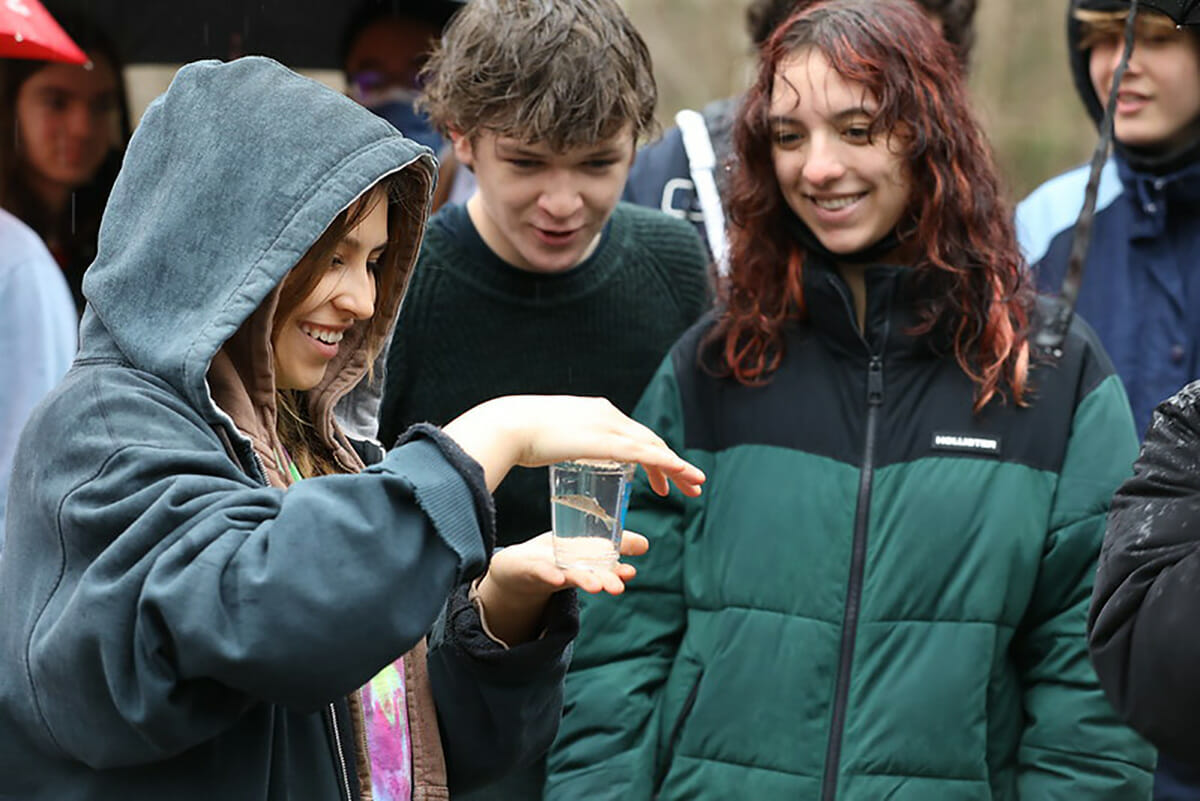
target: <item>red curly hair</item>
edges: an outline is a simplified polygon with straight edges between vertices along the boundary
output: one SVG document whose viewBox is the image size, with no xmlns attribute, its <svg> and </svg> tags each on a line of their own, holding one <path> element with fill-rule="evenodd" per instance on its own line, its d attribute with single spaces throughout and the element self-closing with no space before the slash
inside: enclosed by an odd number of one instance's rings
<svg viewBox="0 0 1200 801">
<path fill-rule="evenodd" d="M 978 411 L 994 398 L 1010 395 L 1018 405 L 1026 402 L 1029 359 L 1028 329 L 1033 297 L 990 149 L 970 110 L 960 66 L 953 51 L 909 0 L 832 0 L 803 8 L 781 25 L 762 48 L 757 79 L 747 95 L 733 135 L 738 162 L 730 185 L 730 278 L 721 288 L 722 309 L 711 341 L 719 346 L 722 372 L 747 385 L 765 382 L 782 361 L 784 324 L 806 318 L 803 281 L 806 254 L 789 231 L 793 216 L 775 176 L 768 113 L 777 69 L 797 52 L 810 47 L 820 53 L 844 80 L 866 87 L 879 104 L 871 126 L 872 137 L 898 133 L 912 186 L 911 198 L 898 226 L 916 254 L 911 266 L 918 323 L 910 334 L 933 336 L 948 349 L 976 386 L 974 409 Z"/>
</svg>

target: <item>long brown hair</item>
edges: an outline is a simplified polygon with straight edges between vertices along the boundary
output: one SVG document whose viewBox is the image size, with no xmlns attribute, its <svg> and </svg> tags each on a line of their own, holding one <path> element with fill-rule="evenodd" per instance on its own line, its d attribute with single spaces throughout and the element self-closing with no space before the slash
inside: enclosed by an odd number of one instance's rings
<svg viewBox="0 0 1200 801">
<path fill-rule="evenodd" d="M 401 221 L 404 204 L 423 202 L 422 198 L 410 197 L 411 186 L 396 173 L 379 182 L 339 214 L 286 277 L 279 290 L 279 297 L 273 320 L 276 328 L 312 293 L 328 269 L 336 249 L 344 237 L 360 224 L 380 202 L 388 203 L 388 244 L 380 258 L 380 268 L 376 274 L 376 298 L 386 298 L 402 291 L 410 275 L 401 260 L 402 248 L 396 246 L 404 237 L 415 236 L 418 232 L 404 230 Z M 307 393 L 299 390 L 276 390 L 277 434 L 303 476 L 325 475 L 341 472 L 328 445 L 320 436 L 310 417 Z M 387 314 L 377 314 L 369 321 L 364 340 L 368 347 L 368 363 L 373 365 L 390 332 L 391 320 Z"/>
<path fill-rule="evenodd" d="M 912 3 L 893 0 L 837 0 L 809 6 L 787 20 L 763 46 L 757 78 L 746 98 L 733 135 L 739 163 L 733 175 L 730 202 L 731 277 L 722 290 L 723 306 L 713 338 L 720 346 L 724 372 L 747 384 L 762 383 L 779 366 L 783 351 L 782 328 L 788 320 L 805 320 L 803 274 L 806 255 L 788 230 L 792 215 L 775 177 L 768 114 L 775 77 L 781 63 L 806 47 L 818 51 L 842 78 L 871 92 L 880 106 L 869 131 L 873 137 L 899 132 L 913 186 L 909 206 L 898 225 L 918 252 L 911 266 L 918 321 L 912 335 L 936 334 L 949 343 L 958 364 L 976 385 L 975 410 L 1007 390 L 1018 404 L 1025 401 L 1028 364 L 1027 328 L 1032 297 L 990 149 L 971 113 L 956 55 Z"/>
</svg>

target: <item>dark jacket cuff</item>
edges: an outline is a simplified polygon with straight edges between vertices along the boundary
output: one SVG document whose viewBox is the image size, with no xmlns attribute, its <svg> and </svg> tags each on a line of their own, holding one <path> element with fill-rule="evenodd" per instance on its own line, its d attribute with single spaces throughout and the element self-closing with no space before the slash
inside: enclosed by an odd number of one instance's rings
<svg viewBox="0 0 1200 801">
<path fill-rule="evenodd" d="M 469 598 L 469 585 L 462 585 L 450 598 L 448 604 L 449 635 L 454 647 L 478 664 L 485 667 L 490 677 L 501 682 L 526 683 L 531 673 L 558 667 L 566 650 L 579 631 L 579 604 L 574 590 L 563 590 L 552 595 L 539 623 L 540 636 L 536 639 L 507 648 L 490 637 L 483 629 L 478 610 Z"/>
</svg>

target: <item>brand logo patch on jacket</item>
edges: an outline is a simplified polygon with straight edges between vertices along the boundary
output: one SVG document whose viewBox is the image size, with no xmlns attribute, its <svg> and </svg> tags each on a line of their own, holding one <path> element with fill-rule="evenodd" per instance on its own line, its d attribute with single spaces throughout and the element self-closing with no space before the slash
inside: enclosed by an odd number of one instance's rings
<svg viewBox="0 0 1200 801">
<path fill-rule="evenodd" d="M 933 450 L 990 455 L 1000 455 L 1001 438 L 988 436 L 968 434 L 941 432 L 934 432 L 932 446 Z"/>
</svg>

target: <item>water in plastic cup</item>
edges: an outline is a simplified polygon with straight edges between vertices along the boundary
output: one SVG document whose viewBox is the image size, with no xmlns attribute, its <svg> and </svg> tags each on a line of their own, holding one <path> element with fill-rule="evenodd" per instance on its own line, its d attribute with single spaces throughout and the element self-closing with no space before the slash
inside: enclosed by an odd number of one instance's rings
<svg viewBox="0 0 1200 801">
<path fill-rule="evenodd" d="M 606 461 L 573 461 L 554 464 L 550 469 L 553 544 L 556 564 L 563 568 L 611 569 L 618 562 L 620 545 L 635 464 Z"/>
</svg>

